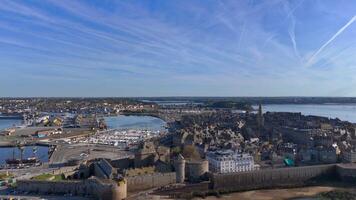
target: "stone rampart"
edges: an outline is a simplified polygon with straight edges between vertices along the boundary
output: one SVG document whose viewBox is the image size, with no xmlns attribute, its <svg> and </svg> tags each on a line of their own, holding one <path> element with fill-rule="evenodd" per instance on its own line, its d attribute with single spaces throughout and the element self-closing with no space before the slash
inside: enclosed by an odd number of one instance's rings
<svg viewBox="0 0 356 200">
<path fill-rule="evenodd" d="M 356 166 L 353 164 L 340 164 L 336 166 L 337 172 L 337 173 L 342 181 L 351 182 L 355 182 L 356 180 Z"/>
<path fill-rule="evenodd" d="M 77 166 L 70 166 L 68 167 L 64 167 L 56 169 L 53 169 L 52 174 L 55 175 L 63 174 L 66 177 L 70 176 L 75 173 L 75 170 L 79 167 Z"/>
<path fill-rule="evenodd" d="M 64 167 L 53 169 L 52 173 L 55 174 L 69 173 L 75 171 L 79 166 L 79 165 L 77 166 L 72 166 Z"/>
<path fill-rule="evenodd" d="M 280 187 L 290 187 L 308 185 L 314 180 L 321 178 L 333 177 L 337 177 L 336 165 L 333 164 L 329 165 L 324 165 L 310 166 L 300 167 L 284 168 L 261 170 L 248 172 L 244 172 L 221 174 L 211 174 L 211 183 L 210 188 L 215 190 L 236 191 L 240 191 L 258 189 Z"/>
<path fill-rule="evenodd" d="M 188 180 L 191 182 L 199 181 L 205 174 L 209 172 L 209 165 L 207 160 L 204 160 L 200 161 L 187 161 L 186 164 L 186 177 L 188 177 Z"/>
<path fill-rule="evenodd" d="M 109 180 L 100 180 L 96 178 L 90 178 L 90 179 L 79 181 L 49 181 L 27 180 L 17 180 L 17 191 L 22 192 L 41 194 L 54 194 L 59 195 L 70 194 L 74 196 L 92 196 L 98 199 L 103 200 L 118 200 L 126 198 L 126 182 L 117 183 L 113 181 Z"/>
<path fill-rule="evenodd" d="M 127 181 L 127 186 L 128 192 L 132 192 L 137 191 L 144 190 L 152 188 L 159 187 L 171 184 L 176 183 L 176 174 L 177 173 L 174 172 L 170 173 L 160 173 L 144 175 L 129 177 L 125 177 Z"/>
</svg>

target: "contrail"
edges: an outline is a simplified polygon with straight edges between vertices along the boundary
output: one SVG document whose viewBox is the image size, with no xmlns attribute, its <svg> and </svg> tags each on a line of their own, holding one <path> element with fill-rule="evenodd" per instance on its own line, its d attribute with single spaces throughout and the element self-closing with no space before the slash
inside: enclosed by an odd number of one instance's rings
<svg viewBox="0 0 356 200">
<path fill-rule="evenodd" d="M 347 28 L 356 20 L 356 15 L 354 15 L 349 22 L 336 32 L 336 34 L 335 34 L 323 45 L 312 55 L 308 61 L 307 60 L 306 66 L 310 66 L 310 65 L 314 60 L 317 55 L 328 45 L 337 37 Z"/>
<path fill-rule="evenodd" d="M 285 19 L 286 20 L 290 17 L 299 6 L 301 6 L 301 4 L 305 1 L 303 0 L 302 0 L 298 3 L 300 4 L 297 4 L 292 10 L 291 8 L 287 15 Z"/>
<path fill-rule="evenodd" d="M 297 56 L 300 61 L 301 59 L 301 57 L 298 50 L 296 41 L 295 30 L 295 21 L 294 17 L 291 17 L 291 21 L 292 20 L 290 25 L 291 25 L 288 31 L 291 41 L 292 42 L 295 55 Z"/>
<path fill-rule="evenodd" d="M 289 19 L 291 19 L 291 24 L 289 24 L 288 33 L 290 37 L 290 39 L 292 43 L 294 52 L 296 57 L 300 60 L 301 60 L 301 57 L 297 47 L 296 37 L 295 32 L 295 18 L 293 14 L 296 10 L 297 8 L 301 6 L 304 0 L 302 0 L 292 9 L 290 9 L 289 4 L 285 1 L 282 2 L 282 4 L 284 7 L 287 13 L 287 15 L 283 22 L 284 23 Z"/>
</svg>

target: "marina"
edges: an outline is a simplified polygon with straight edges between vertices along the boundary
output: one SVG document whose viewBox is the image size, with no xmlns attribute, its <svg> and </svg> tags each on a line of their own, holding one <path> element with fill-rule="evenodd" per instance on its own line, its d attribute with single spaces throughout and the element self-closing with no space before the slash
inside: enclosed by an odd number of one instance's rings
<svg viewBox="0 0 356 200">
<path fill-rule="evenodd" d="M 155 117 L 149 116 L 145 116 L 125 115 L 120 115 L 116 116 L 104 117 L 106 123 L 109 129 L 126 130 L 130 129 L 141 130 L 162 131 L 166 130 L 165 129 L 166 123 L 161 119 Z"/>
<path fill-rule="evenodd" d="M 88 138 L 78 141 L 81 143 L 97 144 L 114 146 L 123 149 L 131 148 L 138 144 L 141 141 L 162 135 L 166 132 L 165 126 L 166 124 L 164 121 L 158 118 L 149 116 L 132 116 L 121 115 L 117 116 L 105 117 L 105 121 L 108 126 L 109 130 L 99 131 L 93 135 Z"/>
<path fill-rule="evenodd" d="M 131 129 L 127 130 L 110 130 L 98 132 L 98 133 L 84 140 L 79 141 L 82 143 L 109 145 L 114 146 L 119 148 L 124 149 L 130 148 L 136 145 L 141 141 L 152 138 L 159 135 L 160 133 L 159 131 L 141 130 L 135 130 Z"/>
</svg>

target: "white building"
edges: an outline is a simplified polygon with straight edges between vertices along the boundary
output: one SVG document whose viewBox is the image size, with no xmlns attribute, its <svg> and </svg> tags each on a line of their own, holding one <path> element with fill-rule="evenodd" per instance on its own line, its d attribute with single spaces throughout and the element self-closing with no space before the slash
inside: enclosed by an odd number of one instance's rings
<svg viewBox="0 0 356 200">
<path fill-rule="evenodd" d="M 252 171 L 258 169 L 258 165 L 254 165 L 254 160 L 252 156 L 248 154 L 242 154 L 235 152 L 231 150 L 227 150 L 223 151 L 220 151 L 208 152 L 206 157 L 209 162 L 209 168 L 212 172 L 219 173 L 241 172 L 248 171 Z"/>
</svg>

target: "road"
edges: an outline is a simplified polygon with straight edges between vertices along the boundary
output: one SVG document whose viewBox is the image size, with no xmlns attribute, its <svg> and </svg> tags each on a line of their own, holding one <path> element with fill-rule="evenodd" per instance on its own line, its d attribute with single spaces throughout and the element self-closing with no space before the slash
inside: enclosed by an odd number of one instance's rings
<svg viewBox="0 0 356 200">
<path fill-rule="evenodd" d="M 11 194 L 11 195 L 0 194 L 0 199 L 9 199 L 26 200 L 91 200 L 95 198 L 84 197 L 80 197 L 76 196 L 73 197 L 69 196 L 54 196 L 56 195 L 51 196 L 47 196 L 31 195 L 15 195 Z M 0 192 L 1 194 L 1 190 Z"/>
<path fill-rule="evenodd" d="M 58 145 L 56 149 L 53 153 L 50 160 L 50 164 L 60 163 L 64 163 L 71 159 L 82 160 L 88 160 L 97 158 L 118 159 L 128 157 L 133 155 L 133 153 L 131 152 L 121 150 L 116 147 L 105 145 L 82 144 L 60 144 L 62 145 Z"/>
<path fill-rule="evenodd" d="M 22 169 L 6 169 L 0 170 L 0 173 L 5 173 L 7 172 L 11 174 L 15 177 L 16 180 L 23 179 L 29 179 L 35 176 L 46 173 L 53 173 L 53 171 L 58 169 L 60 168 L 50 168 L 47 166 L 40 166 L 38 167 L 33 167 Z M 61 167 L 61 169 L 65 170 L 65 168 L 72 168 L 70 167 Z"/>
</svg>

